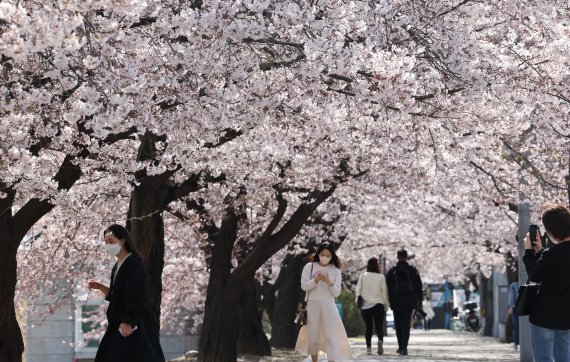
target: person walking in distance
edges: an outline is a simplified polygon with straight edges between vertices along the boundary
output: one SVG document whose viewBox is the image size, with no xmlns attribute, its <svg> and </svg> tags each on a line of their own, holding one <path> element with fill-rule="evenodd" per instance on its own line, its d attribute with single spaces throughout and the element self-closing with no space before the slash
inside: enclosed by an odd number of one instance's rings
<svg viewBox="0 0 570 362">
<path fill-rule="evenodd" d="M 327 354 L 327 361 L 343 361 L 352 359 L 347 335 L 335 303 L 335 298 L 341 294 L 342 279 L 341 270 L 342 264 L 331 243 L 321 243 L 315 253 L 309 258 L 310 262 L 303 268 L 301 279 L 301 288 L 308 293 L 307 304 L 307 317 L 308 341 L 297 341 L 297 349 L 304 354 L 309 354 L 313 362 L 317 362 L 319 350 Z"/>
<path fill-rule="evenodd" d="M 451 329 L 451 322 L 454 311 L 454 306 L 453 299 L 451 296 L 444 304 L 443 309 L 444 307 L 444 325 L 445 329 Z"/>
<path fill-rule="evenodd" d="M 422 308 L 426 315 L 424 319 L 424 329 L 427 331 L 431 329 L 431 320 L 434 318 L 435 314 L 431 304 L 430 296 L 426 296 L 422 303 Z"/>
<path fill-rule="evenodd" d="M 518 292 L 520 285 L 518 281 L 514 281 L 516 282 L 511 283 L 509 288 L 507 317 L 512 318 L 512 334 L 514 345 L 515 352 L 518 348 L 520 336 L 519 338 L 519 316 L 514 313 L 513 312 L 514 307 L 518 296 Z"/>
<path fill-rule="evenodd" d="M 373 328 L 375 328 L 378 340 L 377 345 L 377 354 L 383 354 L 383 330 L 385 313 L 389 307 L 389 302 L 388 297 L 387 286 L 385 278 L 380 272 L 379 262 L 377 258 L 373 257 L 368 260 L 366 272 L 360 275 L 356 288 L 356 298 L 361 297 L 363 302 L 360 307 L 362 316 L 366 326 L 365 336 L 367 348 L 369 355 L 372 351 L 371 345 Z"/>
<path fill-rule="evenodd" d="M 401 355 L 408 355 L 408 343 L 410 335 L 411 319 L 415 308 L 421 308 L 423 296 L 422 289 L 422 282 L 419 273 L 416 268 L 408 264 L 407 259 L 408 254 L 406 250 L 402 249 L 397 252 L 397 264 L 388 272 L 386 277 L 388 288 L 389 302 L 394 314 L 394 321 L 399 349 L 396 351 Z"/>
</svg>

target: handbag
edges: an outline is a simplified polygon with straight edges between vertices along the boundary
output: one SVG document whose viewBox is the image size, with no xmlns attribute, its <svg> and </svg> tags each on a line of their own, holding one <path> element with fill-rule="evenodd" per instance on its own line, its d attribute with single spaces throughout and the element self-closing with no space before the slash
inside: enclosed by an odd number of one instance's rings
<svg viewBox="0 0 570 362">
<path fill-rule="evenodd" d="M 357 298 L 357 305 L 359 309 L 361 309 L 364 303 L 364 300 L 362 296 L 360 294 Z M 361 288 L 361 292 L 362 294 L 363 285 L 362 278 L 363 280 L 362 274 L 360 276 Z"/>
<path fill-rule="evenodd" d="M 306 302 L 302 302 L 298 304 L 298 307 L 295 319 L 294 318 L 294 323 L 299 326 L 303 326 L 306 325 L 307 321 Z"/>
<path fill-rule="evenodd" d="M 309 292 L 307 292 L 304 301 L 298 304 L 297 312 L 294 321 L 295 324 L 301 327 L 307 324 L 307 309 L 306 309 L 308 298 Z M 311 277 L 312 275 L 313 267 L 313 263 L 311 263 Z"/>
<path fill-rule="evenodd" d="M 539 293 L 540 284 L 531 282 L 520 286 L 519 288 L 517 300 L 513 310 L 514 314 L 521 316 L 529 315 L 532 311 L 537 298 Z"/>
</svg>

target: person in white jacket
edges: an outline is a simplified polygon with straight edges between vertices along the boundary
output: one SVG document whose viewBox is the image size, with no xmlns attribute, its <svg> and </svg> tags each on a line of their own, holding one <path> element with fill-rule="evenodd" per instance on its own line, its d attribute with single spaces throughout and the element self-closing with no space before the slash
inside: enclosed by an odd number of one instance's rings
<svg viewBox="0 0 570 362">
<path fill-rule="evenodd" d="M 422 308 L 426 315 L 424 319 L 424 328 L 426 331 L 431 329 L 431 320 L 434 318 L 435 314 L 431 304 L 430 296 L 426 296 L 422 303 Z"/>
<path fill-rule="evenodd" d="M 377 345 L 378 349 L 377 354 L 383 354 L 383 330 L 384 320 L 386 312 L 390 306 L 389 301 L 386 281 L 384 276 L 380 272 L 379 262 L 377 258 L 369 258 L 367 265 L 367 271 L 360 275 L 356 288 L 356 298 L 362 295 L 363 303 L 360 310 L 366 326 L 365 336 L 368 354 L 373 352 L 371 347 L 373 327 L 376 331 L 378 340 Z"/>
<path fill-rule="evenodd" d="M 311 355 L 312 361 L 317 362 L 319 350 L 326 353 L 328 361 L 339 361 L 350 360 L 352 357 L 346 332 L 335 303 L 335 298 L 340 295 L 342 278 L 340 269 L 342 265 L 331 244 L 324 243 L 319 245 L 316 252 L 310 258 L 310 262 L 302 270 L 301 285 L 302 289 L 308 293 L 307 306 L 307 318 L 308 338 L 307 343 L 297 343 L 303 347 L 298 349 L 302 353 Z"/>
</svg>

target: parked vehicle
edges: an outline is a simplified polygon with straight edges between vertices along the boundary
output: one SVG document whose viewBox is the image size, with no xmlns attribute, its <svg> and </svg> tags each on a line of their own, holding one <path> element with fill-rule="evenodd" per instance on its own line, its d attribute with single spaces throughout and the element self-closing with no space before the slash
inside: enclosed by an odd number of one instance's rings
<svg viewBox="0 0 570 362">
<path fill-rule="evenodd" d="M 462 318 L 464 323 L 465 330 L 475 332 L 479 331 L 480 325 L 480 319 L 478 315 L 479 308 L 476 302 L 466 302 L 463 306 Z"/>
</svg>

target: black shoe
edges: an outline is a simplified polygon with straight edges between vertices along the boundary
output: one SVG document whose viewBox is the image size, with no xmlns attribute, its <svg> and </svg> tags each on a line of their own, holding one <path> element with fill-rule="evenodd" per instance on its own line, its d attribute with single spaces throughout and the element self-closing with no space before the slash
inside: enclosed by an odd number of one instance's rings
<svg viewBox="0 0 570 362">
<path fill-rule="evenodd" d="M 401 350 L 399 347 L 396 352 L 398 353 L 396 354 L 400 354 Z"/>
<path fill-rule="evenodd" d="M 400 355 L 408 355 L 408 353 L 407 349 L 403 349 L 400 351 Z"/>
</svg>

